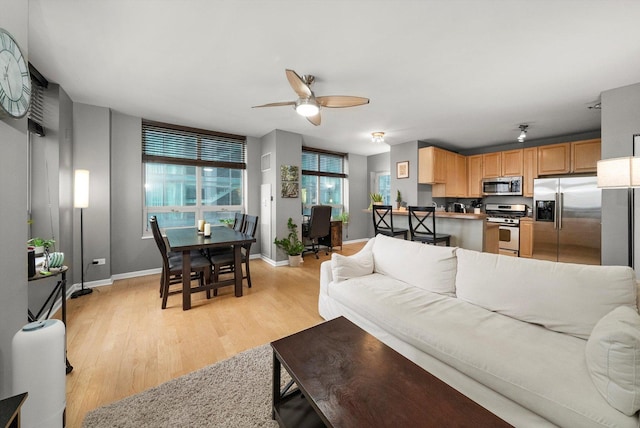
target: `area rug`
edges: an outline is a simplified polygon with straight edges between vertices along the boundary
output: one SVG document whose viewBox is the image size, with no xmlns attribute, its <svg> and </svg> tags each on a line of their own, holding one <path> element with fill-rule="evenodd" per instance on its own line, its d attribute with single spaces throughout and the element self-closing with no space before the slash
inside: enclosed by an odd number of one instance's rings
<svg viewBox="0 0 640 428">
<path fill-rule="evenodd" d="M 228 359 L 167 382 L 146 391 L 96 409 L 88 413 L 83 422 L 83 428 L 200 427 L 278 427 L 278 423 L 271 419 L 272 381 L 272 351 L 270 345 L 266 344 L 241 353 Z"/>
</svg>

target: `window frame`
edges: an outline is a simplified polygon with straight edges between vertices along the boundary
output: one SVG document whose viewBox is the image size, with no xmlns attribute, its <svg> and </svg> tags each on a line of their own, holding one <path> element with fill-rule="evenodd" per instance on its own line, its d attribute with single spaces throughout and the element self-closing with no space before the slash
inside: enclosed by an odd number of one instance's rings
<svg viewBox="0 0 640 428">
<path fill-rule="evenodd" d="M 315 187 L 318 194 L 316 196 L 316 200 L 320 200 L 320 182 L 322 177 L 339 178 L 341 185 L 341 191 L 340 191 L 342 203 L 338 204 L 322 204 L 332 206 L 332 212 L 337 209 L 341 213 L 348 211 L 346 193 L 346 189 L 348 181 L 348 174 L 344 172 L 346 168 L 348 157 L 347 159 L 348 154 L 346 153 L 332 151 L 308 147 L 302 147 L 302 153 L 312 153 L 318 155 L 317 170 L 301 169 L 301 183 L 303 176 L 314 176 L 316 180 L 316 184 Z M 327 155 L 341 158 L 341 167 L 342 173 L 329 172 L 325 171 L 321 171 L 321 155 Z M 313 204 L 309 203 L 305 204 L 301 202 L 302 213 L 309 212 Z M 308 197 L 309 200 L 313 199 Z"/>
<path fill-rule="evenodd" d="M 151 231 L 149 227 L 149 213 L 177 213 L 188 214 L 193 213 L 194 217 L 193 225 L 175 227 L 194 227 L 198 219 L 206 218 L 208 213 L 215 213 L 226 212 L 231 218 L 237 212 L 245 212 L 247 178 L 246 163 L 246 136 L 229 134 L 146 120 L 143 120 L 141 132 L 142 144 L 142 166 L 141 170 L 142 194 L 143 237 L 151 237 Z M 196 199 L 195 205 L 175 205 L 147 206 L 146 189 L 147 163 L 154 163 L 164 165 L 170 165 L 191 166 L 195 167 L 195 177 Z M 241 182 L 239 190 L 241 201 L 241 205 L 205 205 L 202 202 L 204 168 L 221 168 L 241 170 Z M 161 131 L 166 129 L 170 133 L 179 134 L 183 138 L 196 138 L 196 159 L 149 154 L 145 153 L 145 132 L 152 130 Z M 241 162 L 233 162 L 201 159 L 202 153 L 211 153 L 212 148 L 207 146 L 207 150 L 203 150 L 203 137 L 219 138 L 227 143 L 236 143 L 242 145 L 240 153 Z M 210 141 L 209 146 L 213 146 L 214 153 L 217 143 Z"/>
</svg>

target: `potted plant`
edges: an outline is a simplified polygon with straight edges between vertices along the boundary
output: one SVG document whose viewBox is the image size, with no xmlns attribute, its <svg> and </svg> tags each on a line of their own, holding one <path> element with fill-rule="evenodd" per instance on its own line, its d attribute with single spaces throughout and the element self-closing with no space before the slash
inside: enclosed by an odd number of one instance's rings
<svg viewBox="0 0 640 428">
<path fill-rule="evenodd" d="M 349 217 L 349 213 L 345 211 L 344 211 L 338 216 L 338 220 L 340 220 L 345 230 L 345 235 L 348 239 L 348 231 Z"/>
<path fill-rule="evenodd" d="M 371 210 L 373 204 L 378 204 L 383 203 L 383 198 L 382 194 L 378 193 L 370 193 L 370 205 L 368 209 Z"/>
<path fill-rule="evenodd" d="M 400 190 L 397 190 L 397 198 L 396 196 L 397 209 L 399 210 L 401 206 L 402 202 L 402 198 Z"/>
<path fill-rule="evenodd" d="M 220 219 L 219 221 L 227 226 L 228 227 L 232 229 L 235 222 L 235 219 L 233 218 L 226 218 L 224 219 Z"/>
<path fill-rule="evenodd" d="M 49 249 L 54 247 L 55 240 L 51 239 L 47 240 L 37 237 L 31 239 L 27 242 L 28 246 L 34 247 L 35 255 L 40 256 L 44 254 L 44 252 L 49 250 Z"/>
<path fill-rule="evenodd" d="M 282 239 L 275 238 L 274 243 L 277 247 L 284 251 L 289 257 L 289 262 L 290 266 L 298 266 L 301 260 L 301 255 L 305 248 L 303 242 L 298 238 L 297 225 L 293 222 L 292 218 L 289 218 L 287 225 L 289 232 L 287 237 Z"/>
</svg>

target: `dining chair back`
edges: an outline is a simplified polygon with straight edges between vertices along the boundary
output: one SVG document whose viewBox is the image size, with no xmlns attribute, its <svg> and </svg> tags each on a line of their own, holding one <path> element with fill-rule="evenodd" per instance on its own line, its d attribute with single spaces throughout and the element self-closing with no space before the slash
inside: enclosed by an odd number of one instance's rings
<svg viewBox="0 0 640 428">
<path fill-rule="evenodd" d="M 307 238 L 311 243 L 303 253 L 308 252 L 313 252 L 316 258 L 319 258 L 318 254 L 320 243 L 319 245 L 319 240 L 329 235 L 331 224 L 331 217 L 332 207 L 328 205 L 315 205 L 311 207 L 311 213 L 309 223 L 307 227 L 303 229 L 303 238 Z M 328 249 L 326 252 L 328 256 Z"/>
<path fill-rule="evenodd" d="M 450 234 L 440 234 L 436 233 L 435 208 L 434 206 L 409 206 L 409 223 L 411 238 L 411 240 L 435 245 L 439 242 L 444 242 L 446 246 L 450 246 Z"/>
<path fill-rule="evenodd" d="M 219 275 L 234 272 L 234 255 L 232 246 L 229 250 L 211 255 L 210 260 L 213 267 L 213 282 L 218 283 Z M 241 249 L 241 262 L 245 267 L 245 272 L 243 275 L 243 279 L 247 279 L 248 288 L 252 287 L 249 263 L 250 257 L 250 251 L 252 243 L 248 243 L 243 245 Z M 242 232 L 255 238 L 258 222 L 258 216 L 248 215 L 244 215 L 244 226 Z M 217 288 L 214 288 L 214 296 L 217 296 Z"/>
<path fill-rule="evenodd" d="M 233 229 L 237 231 L 241 231 L 244 229 L 245 225 L 244 226 L 245 220 L 245 214 L 241 213 L 235 213 L 235 217 L 234 222 Z"/>
<path fill-rule="evenodd" d="M 372 216 L 374 228 L 374 235 L 381 234 L 388 236 L 394 237 L 398 235 L 403 235 L 404 239 L 407 240 L 408 232 L 407 228 L 402 228 L 394 227 L 393 220 L 392 205 L 372 205 Z"/>
<path fill-rule="evenodd" d="M 152 216 L 149 221 L 156 244 L 162 256 L 162 267 L 160 289 L 160 295 L 162 298 L 162 309 L 166 309 L 168 295 L 182 293 L 182 288 L 174 290 L 170 290 L 170 285 L 181 283 L 183 274 L 182 267 L 182 255 L 173 255 L 167 252 L 167 246 L 159 227 L 156 216 Z M 204 257 L 197 252 L 191 252 L 191 272 L 187 273 L 191 278 L 191 280 L 198 280 L 200 287 L 211 282 L 211 265 L 208 259 Z M 210 296 L 209 290 L 207 290 L 207 297 Z"/>
</svg>

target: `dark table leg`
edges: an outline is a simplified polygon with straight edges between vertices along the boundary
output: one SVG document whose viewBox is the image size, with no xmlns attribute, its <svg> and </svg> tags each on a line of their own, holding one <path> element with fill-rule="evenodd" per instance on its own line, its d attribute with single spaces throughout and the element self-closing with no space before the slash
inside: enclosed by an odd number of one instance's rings
<svg viewBox="0 0 640 428">
<path fill-rule="evenodd" d="M 182 292 L 183 302 L 183 310 L 189 310 L 191 307 L 191 298 L 190 296 L 191 292 L 190 288 L 191 274 L 191 269 L 190 250 L 183 251 L 182 270 L 182 284 L 183 288 Z"/>
<path fill-rule="evenodd" d="M 67 337 L 66 329 L 67 324 L 66 317 L 66 299 L 67 295 L 66 288 L 66 271 L 64 271 L 61 278 L 62 300 L 62 304 L 61 302 L 62 308 L 61 312 L 62 321 L 65 326 L 65 350 L 66 370 L 66 374 L 70 374 L 73 369 L 73 367 L 70 363 L 67 357 L 67 341 L 66 337 Z"/>
<path fill-rule="evenodd" d="M 235 296 L 240 298 L 243 294 L 242 283 L 242 276 L 243 278 L 242 269 L 242 260 L 241 251 L 242 245 L 238 244 L 233 245 L 234 251 L 234 268 L 235 290 Z"/>
<path fill-rule="evenodd" d="M 275 410 L 277 406 L 280 402 L 282 397 L 280 392 L 281 370 L 281 364 L 276 355 L 273 351 L 273 374 L 272 397 L 272 419 L 275 419 Z"/>
</svg>

